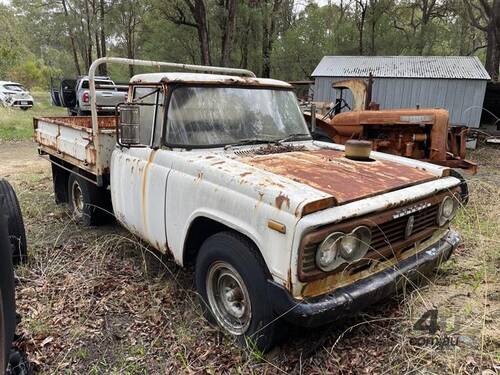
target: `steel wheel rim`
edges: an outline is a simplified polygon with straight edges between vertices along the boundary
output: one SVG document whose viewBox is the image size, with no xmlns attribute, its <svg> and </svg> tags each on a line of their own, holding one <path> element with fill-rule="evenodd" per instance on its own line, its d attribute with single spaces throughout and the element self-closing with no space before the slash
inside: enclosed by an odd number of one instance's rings
<svg viewBox="0 0 500 375">
<path fill-rule="evenodd" d="M 84 206 L 84 202 L 82 189 L 77 181 L 74 181 L 72 187 L 72 196 L 73 206 L 75 210 L 78 215 L 82 215 L 83 214 Z"/>
<path fill-rule="evenodd" d="M 251 306 L 249 294 L 245 284 L 239 273 L 230 264 L 220 261 L 212 264 L 207 275 L 206 286 L 208 301 L 212 311 L 216 319 L 221 326 L 232 334 L 237 335 L 244 334 L 250 325 L 251 317 Z"/>
</svg>

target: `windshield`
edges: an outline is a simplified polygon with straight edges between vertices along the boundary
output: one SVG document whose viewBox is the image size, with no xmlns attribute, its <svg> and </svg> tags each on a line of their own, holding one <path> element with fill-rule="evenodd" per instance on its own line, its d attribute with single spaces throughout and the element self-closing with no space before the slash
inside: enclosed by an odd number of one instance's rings
<svg viewBox="0 0 500 375">
<path fill-rule="evenodd" d="M 13 92 L 22 92 L 27 91 L 22 85 L 18 84 L 6 84 L 8 85 L 4 85 L 5 89 L 6 89 Z"/>
<path fill-rule="evenodd" d="M 170 146 L 211 147 L 242 143 L 263 143 L 270 141 L 301 139 L 310 139 L 310 134 L 304 119 L 301 113 L 294 93 L 288 90 L 223 87 L 200 87 L 182 86 L 177 88 L 172 92 L 168 110 L 166 137 L 166 143 Z"/>
</svg>

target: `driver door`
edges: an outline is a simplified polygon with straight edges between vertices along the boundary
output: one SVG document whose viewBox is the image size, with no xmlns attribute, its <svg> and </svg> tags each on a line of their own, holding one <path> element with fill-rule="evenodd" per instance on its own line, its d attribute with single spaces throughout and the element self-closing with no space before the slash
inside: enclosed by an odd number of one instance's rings
<svg viewBox="0 0 500 375">
<path fill-rule="evenodd" d="M 159 153 L 168 152 L 157 148 L 160 144 L 163 126 L 164 110 L 164 95 L 161 86 L 134 86 L 133 91 L 133 101 L 140 104 L 140 146 L 135 146 L 118 148 L 113 152 L 111 168 L 111 180 L 113 205 L 117 219 L 132 232 L 148 242 L 159 250 L 164 252 L 168 249 L 165 225 L 165 214 L 166 184 L 170 169 L 164 165 L 157 164 L 156 160 Z"/>
</svg>

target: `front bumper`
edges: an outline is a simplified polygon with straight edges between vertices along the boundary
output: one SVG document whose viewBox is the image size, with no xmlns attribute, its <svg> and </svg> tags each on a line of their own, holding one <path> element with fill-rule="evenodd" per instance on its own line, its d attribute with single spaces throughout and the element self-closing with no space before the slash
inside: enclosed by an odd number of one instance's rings
<svg viewBox="0 0 500 375">
<path fill-rule="evenodd" d="M 444 261 L 448 259 L 460 242 L 460 238 L 456 232 L 449 230 L 445 236 L 431 246 L 387 269 L 371 276 L 335 290 L 320 297 L 301 301 L 295 300 L 285 288 L 273 281 L 269 282 L 268 292 L 276 314 L 288 321 L 297 325 L 309 327 L 318 326 L 346 316 L 350 316 L 366 307 L 386 298 L 392 295 L 405 284 L 417 283 Z"/>
<path fill-rule="evenodd" d="M 12 107 L 31 108 L 33 105 L 33 100 L 31 99 L 16 99 L 12 101 L 10 105 Z"/>
</svg>

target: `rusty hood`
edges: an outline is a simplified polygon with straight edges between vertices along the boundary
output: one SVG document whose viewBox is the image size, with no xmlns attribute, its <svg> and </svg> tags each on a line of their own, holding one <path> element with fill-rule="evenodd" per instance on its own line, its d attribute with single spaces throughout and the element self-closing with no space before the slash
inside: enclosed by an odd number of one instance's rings
<svg viewBox="0 0 500 375">
<path fill-rule="evenodd" d="M 338 205 L 399 189 L 438 178 L 433 173 L 410 166 L 387 160 L 357 161 L 347 159 L 342 151 L 327 149 L 318 149 L 316 150 L 304 150 L 275 154 L 250 156 L 239 158 L 238 161 L 308 186 L 332 196 Z"/>
</svg>

